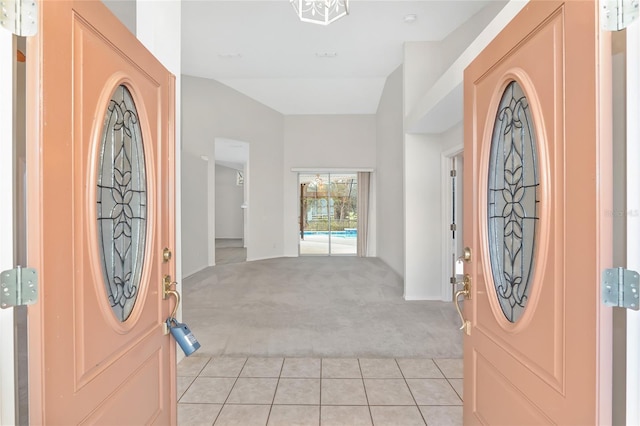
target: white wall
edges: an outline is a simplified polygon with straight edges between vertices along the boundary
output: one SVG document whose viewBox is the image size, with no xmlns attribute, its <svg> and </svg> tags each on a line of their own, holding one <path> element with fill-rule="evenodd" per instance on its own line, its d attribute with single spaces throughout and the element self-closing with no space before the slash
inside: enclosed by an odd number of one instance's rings
<svg viewBox="0 0 640 426">
<path fill-rule="evenodd" d="M 404 103 L 403 111 L 406 116 L 443 73 L 445 66 L 442 59 L 442 42 L 405 42 L 403 52 L 403 80 L 404 89 L 403 93 Z"/>
<path fill-rule="evenodd" d="M 377 256 L 390 266 L 393 270 L 402 276 L 404 275 L 404 214 L 403 191 L 403 95 L 402 91 L 403 81 L 403 70 L 400 66 L 387 79 L 378 108 L 376 118 L 376 149 L 377 153 L 376 174 L 377 214 Z"/>
<path fill-rule="evenodd" d="M 443 224 L 441 216 L 441 197 L 440 186 L 441 148 L 439 135 L 405 135 L 404 151 L 405 185 L 404 199 L 405 205 L 405 274 L 405 286 L 404 297 L 408 300 L 440 300 L 442 296 L 442 275 L 441 228 Z"/>
<path fill-rule="evenodd" d="M 282 186 L 284 171 L 283 157 L 284 119 L 281 114 L 230 88 L 216 81 L 184 75 L 182 80 L 183 130 L 182 136 L 184 152 L 209 156 L 216 137 L 245 141 L 250 144 L 249 194 L 247 256 L 248 260 L 278 257 L 283 255 L 283 195 Z M 197 239 L 207 240 L 207 232 L 201 232 Z M 201 230 L 209 229 L 207 223 L 201 223 Z M 185 243 L 198 243 L 184 237 Z M 188 203 L 182 203 L 183 210 L 189 208 Z M 202 191 L 200 196 L 205 198 L 209 195 Z M 184 177 L 191 172 L 185 169 Z"/>
<path fill-rule="evenodd" d="M 440 300 L 442 296 L 442 265 L 443 257 L 442 248 L 441 189 L 441 138 L 437 135 L 420 135 L 404 134 L 403 166 L 404 176 L 404 276 L 405 282 L 404 297 L 408 300 Z M 442 43 L 411 42 L 405 43 L 404 50 L 403 85 L 404 107 L 404 118 L 411 111 L 413 107 L 439 78 L 445 67 L 441 55 Z"/>
<path fill-rule="evenodd" d="M 506 1 L 492 1 L 488 6 L 482 9 L 441 41 L 433 42 L 405 42 L 404 47 L 404 80 L 406 87 L 404 98 L 405 113 L 409 114 L 423 96 L 431 89 L 434 84 L 465 50 L 469 45 L 482 31 L 486 26 L 505 5 Z M 460 110 L 463 105 L 459 104 Z"/>
<path fill-rule="evenodd" d="M 462 147 L 464 143 L 464 130 L 463 123 L 461 122 L 456 125 L 440 135 L 441 148 L 441 152 L 451 151 L 452 149 Z"/>
<path fill-rule="evenodd" d="M 243 185 L 236 185 L 237 170 L 217 164 L 215 171 L 215 238 L 229 238 L 240 239 L 244 237 L 243 224 L 243 210 L 241 206 L 244 201 Z"/>
<path fill-rule="evenodd" d="M 404 174 L 405 192 L 404 197 L 405 231 L 405 299 L 446 299 L 442 262 L 450 262 L 449 254 L 442 251 L 443 227 L 447 226 L 447 221 L 442 216 L 442 153 L 463 142 L 462 113 L 462 70 L 506 24 L 523 6 L 525 2 L 512 2 L 506 7 L 507 2 L 501 1 L 491 4 L 442 41 L 434 43 L 415 42 L 405 43 L 404 50 L 403 92 L 404 100 Z M 407 132 L 435 132 L 418 136 Z"/>
<path fill-rule="evenodd" d="M 473 60 L 504 27 L 526 4 L 528 0 L 511 0 L 506 4 L 499 2 L 490 4 L 488 8 L 475 15 L 466 23 L 447 37 L 436 49 L 433 65 L 425 55 L 434 54 L 421 49 L 419 45 L 405 45 L 405 96 L 412 96 L 405 104 L 405 131 L 415 133 L 442 133 L 462 120 L 462 108 L 463 98 L 462 83 L 464 70 Z M 440 73 L 439 77 L 433 82 L 434 73 Z M 476 34 L 481 27 L 485 27 L 480 34 Z M 466 45 L 463 52 L 458 51 Z"/>
<path fill-rule="evenodd" d="M 181 188 L 183 205 L 182 212 L 182 237 L 184 242 L 182 246 L 182 270 L 185 277 L 209 266 L 208 255 L 209 248 L 207 239 L 201 237 L 207 233 L 202 231 L 207 229 L 207 197 L 201 196 L 208 192 L 208 162 L 198 156 L 185 151 L 182 155 L 182 184 Z"/>
<path fill-rule="evenodd" d="M 177 0 L 166 0 L 162 1 L 135 1 L 136 6 L 135 19 L 135 28 L 131 29 L 132 23 L 128 22 L 130 29 L 136 31 L 136 36 L 145 46 L 175 77 L 175 161 L 176 167 L 175 174 L 176 178 L 175 199 L 176 206 L 175 217 L 175 244 L 173 248 L 176 270 L 177 291 L 182 292 L 182 278 L 181 211 L 180 207 L 181 193 L 181 154 L 180 150 L 181 140 L 181 2 Z M 182 307 L 180 304 L 176 315 L 179 320 L 182 316 Z M 182 359 L 183 353 L 178 350 L 178 360 Z"/>
<path fill-rule="evenodd" d="M 137 7 L 136 0 L 101 0 L 111 11 L 129 30 L 132 34 L 136 34 Z"/>
<path fill-rule="evenodd" d="M 493 0 L 485 7 L 480 10 L 463 24 L 448 35 L 441 43 L 441 59 L 444 66 L 449 67 L 482 32 L 486 27 L 506 5 L 509 2 L 505 0 Z"/>
<path fill-rule="evenodd" d="M 403 165 L 404 177 L 404 274 L 405 284 L 404 297 L 408 300 L 418 300 L 427 299 L 440 300 L 442 296 L 442 267 L 443 255 L 441 246 L 442 238 L 441 207 L 441 138 L 437 135 L 420 135 L 404 134 L 404 161 Z M 447 65 L 444 61 L 442 42 L 412 42 L 404 44 L 403 88 L 404 105 L 403 120 L 441 76 Z"/>
<path fill-rule="evenodd" d="M 291 167 L 349 169 L 356 171 L 360 168 L 376 168 L 376 115 L 297 115 L 293 116 L 285 116 L 284 149 L 284 204 L 285 256 L 298 256 L 299 217 L 299 201 L 297 173 L 291 171 Z M 373 195 L 370 206 L 370 215 L 369 254 L 375 257 L 376 207 Z M 372 179 L 372 191 L 375 195 L 375 184 Z"/>
</svg>

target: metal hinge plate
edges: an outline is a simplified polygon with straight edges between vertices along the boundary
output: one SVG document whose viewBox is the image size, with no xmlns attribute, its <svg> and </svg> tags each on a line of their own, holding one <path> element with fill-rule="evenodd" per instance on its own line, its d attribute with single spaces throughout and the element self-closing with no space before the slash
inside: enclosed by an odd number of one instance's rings
<svg viewBox="0 0 640 426">
<path fill-rule="evenodd" d="M 450 177 L 456 177 L 457 175 L 457 171 L 455 170 L 451 170 L 450 173 Z"/>
<path fill-rule="evenodd" d="M 450 224 L 450 230 L 452 231 L 456 231 L 457 229 L 457 227 L 455 223 L 454 224 Z"/>
<path fill-rule="evenodd" d="M 36 0 L 0 0 L 0 26 L 5 28 L 16 35 L 25 37 L 35 35 L 38 27 L 38 9 Z"/>
<path fill-rule="evenodd" d="M 601 22 L 602 29 L 608 31 L 619 31 L 626 28 L 639 17 L 639 7 L 640 0 L 600 0 Z"/>
<path fill-rule="evenodd" d="M 23 268 L 19 266 L 11 270 L 3 271 L 0 275 L 0 308 L 6 309 L 12 307 L 32 304 L 37 301 L 38 293 L 38 279 L 36 270 L 32 268 Z"/>
<path fill-rule="evenodd" d="M 638 272 L 621 268 L 605 269 L 602 274 L 602 299 L 604 304 L 608 306 L 621 307 L 635 310 L 639 310 L 640 306 L 639 300 L 640 276 Z"/>
</svg>

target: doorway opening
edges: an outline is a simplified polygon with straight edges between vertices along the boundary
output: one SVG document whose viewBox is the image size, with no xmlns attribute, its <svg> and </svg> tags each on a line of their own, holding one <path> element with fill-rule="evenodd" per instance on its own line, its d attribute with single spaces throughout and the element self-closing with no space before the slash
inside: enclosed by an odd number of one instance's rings
<svg viewBox="0 0 640 426">
<path fill-rule="evenodd" d="M 248 197 L 249 193 L 248 186 L 249 144 L 245 142 L 226 139 L 216 138 L 215 143 L 215 265 L 246 262 L 247 256 L 247 221 Z"/>
<path fill-rule="evenodd" d="M 461 281 L 463 273 L 463 264 L 460 258 L 463 252 L 463 155 L 462 146 L 442 153 L 442 202 L 443 210 L 442 214 L 443 220 L 443 248 L 444 258 L 442 263 L 443 267 L 443 277 L 446 277 L 442 284 L 442 300 L 451 301 L 457 289 L 457 282 Z"/>
<path fill-rule="evenodd" d="M 299 185 L 299 255 L 323 255 L 327 256 L 342 255 L 357 255 L 358 215 L 357 211 L 358 195 L 358 177 L 356 173 L 300 173 L 298 181 Z"/>
</svg>

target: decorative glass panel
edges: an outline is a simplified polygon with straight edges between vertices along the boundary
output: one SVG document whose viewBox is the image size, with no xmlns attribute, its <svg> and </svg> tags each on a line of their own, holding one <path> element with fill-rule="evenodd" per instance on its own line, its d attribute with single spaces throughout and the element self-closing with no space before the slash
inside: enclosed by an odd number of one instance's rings
<svg viewBox="0 0 640 426">
<path fill-rule="evenodd" d="M 494 285 L 502 311 L 510 322 L 516 322 L 524 312 L 529 297 L 533 271 L 536 232 L 539 177 L 536 140 L 529 103 L 518 83 L 514 81 L 507 86 L 500 102 L 494 126 L 489 164 L 488 195 L 488 219 L 489 251 Z"/>
<path fill-rule="evenodd" d="M 103 126 L 98 173 L 97 196 L 97 210 L 99 245 L 104 279 L 108 300 L 118 321 L 124 322 L 130 316 L 138 296 L 144 257 L 146 235 L 147 203 L 145 164 L 141 130 L 137 111 L 130 92 L 125 86 L 121 85 L 114 92 L 108 106 Z"/>
</svg>

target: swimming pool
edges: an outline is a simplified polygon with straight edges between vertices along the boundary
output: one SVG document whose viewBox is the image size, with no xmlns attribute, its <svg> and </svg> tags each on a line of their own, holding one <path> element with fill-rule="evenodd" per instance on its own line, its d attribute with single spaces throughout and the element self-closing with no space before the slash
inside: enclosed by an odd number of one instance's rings
<svg viewBox="0 0 640 426">
<path fill-rule="evenodd" d="M 332 237 L 343 238 L 357 238 L 357 228 L 348 228 L 342 231 L 304 231 L 304 236 L 322 236 L 331 234 Z"/>
</svg>

